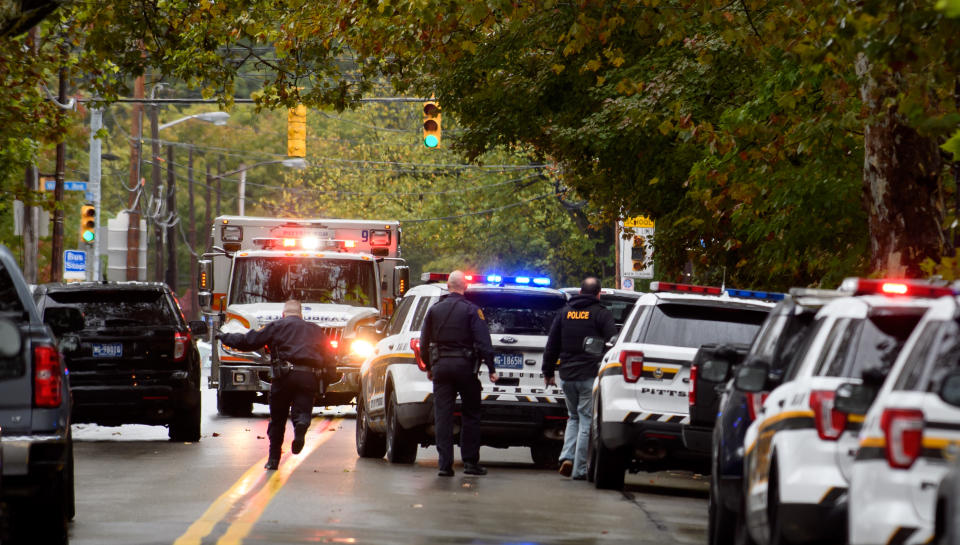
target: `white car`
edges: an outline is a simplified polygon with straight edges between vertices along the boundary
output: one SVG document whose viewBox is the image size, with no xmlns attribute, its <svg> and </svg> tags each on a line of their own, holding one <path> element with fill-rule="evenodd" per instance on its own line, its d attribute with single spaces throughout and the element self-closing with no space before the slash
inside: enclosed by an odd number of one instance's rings
<svg viewBox="0 0 960 545">
<path fill-rule="evenodd" d="M 623 485 L 625 471 L 642 465 L 648 469 L 683 466 L 676 458 L 688 454 L 682 443 L 682 424 L 689 421 L 688 398 L 690 365 L 700 345 L 711 343 L 750 343 L 774 304 L 756 297 L 760 293 L 653 281 L 649 292 L 640 296 L 613 347 L 603 357 L 594 390 L 594 406 L 587 473 L 598 488 L 620 489 Z M 731 297 L 730 290 L 741 295 Z"/>
<path fill-rule="evenodd" d="M 859 448 L 852 466 L 849 493 L 848 538 L 850 544 L 911 544 L 930 543 L 935 537 L 935 517 L 940 510 L 937 504 L 937 488 L 960 451 L 960 383 L 957 366 L 960 361 L 960 302 L 954 297 L 942 297 L 933 304 L 909 339 L 868 411 L 859 434 Z M 861 387 L 853 387 L 845 394 L 838 390 L 838 397 L 864 398 Z"/>
<path fill-rule="evenodd" d="M 547 278 L 468 275 L 465 297 L 481 307 L 490 330 L 499 380 L 495 384 L 490 382 L 485 368 L 478 373 L 482 387 L 481 439 L 483 445 L 495 447 L 529 446 L 533 462 L 547 468 L 558 463 L 567 416 L 562 390 L 556 386 L 546 388 L 541 370 L 542 356 L 549 329 L 557 310 L 565 305 L 566 297 L 562 292 L 544 286 L 550 282 Z M 357 403 L 356 449 L 361 457 L 386 457 L 393 463 L 411 463 L 415 461 L 418 445 L 435 445 L 433 402 L 433 385 L 415 356 L 419 348 L 420 330 L 428 308 L 447 293 L 446 283 L 429 283 L 411 288 L 403 297 L 376 346 L 361 368 L 361 390 Z M 446 274 L 424 273 L 424 281 L 445 282 Z M 455 421 L 455 435 L 459 429 L 459 417 Z"/>
<path fill-rule="evenodd" d="M 881 384 L 908 337 L 935 299 L 911 296 L 908 283 L 858 279 L 847 279 L 839 291 L 852 294 L 829 302 L 817 312 L 809 337 L 787 369 L 780 385 L 772 389 L 744 436 L 745 516 L 750 537 L 760 545 L 783 543 L 817 543 L 842 540 L 846 522 L 847 492 L 861 418 L 838 410 L 833 406 L 837 389 L 841 384 Z M 769 367 L 760 363 L 741 367 L 737 372 L 736 387 L 746 391 L 768 390 L 770 386 Z M 926 294 L 930 286 L 923 284 L 916 286 Z"/>
</svg>

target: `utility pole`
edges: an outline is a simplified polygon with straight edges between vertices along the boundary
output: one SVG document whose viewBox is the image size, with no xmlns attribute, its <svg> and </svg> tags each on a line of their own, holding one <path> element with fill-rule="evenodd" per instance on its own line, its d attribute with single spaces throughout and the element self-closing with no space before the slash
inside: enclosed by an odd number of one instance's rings
<svg viewBox="0 0 960 545">
<path fill-rule="evenodd" d="M 198 274 L 197 265 L 197 259 L 193 254 L 196 250 L 196 242 L 194 186 L 194 173 L 193 169 L 194 155 L 194 150 L 192 146 L 189 148 L 188 167 L 188 218 L 187 218 L 189 229 L 188 236 L 190 268 L 189 287 L 187 291 L 194 292 L 193 286 Z M 188 302 L 190 309 L 189 318 L 193 319 L 197 316 L 196 307 L 197 298 L 193 294 Z"/>
<path fill-rule="evenodd" d="M 156 205 L 151 214 L 155 214 L 153 221 L 155 243 L 154 250 L 154 267 L 153 280 L 159 282 L 163 281 L 163 245 L 162 234 L 163 230 L 160 224 L 160 217 L 163 207 L 161 203 L 161 185 L 160 152 L 158 118 L 158 107 L 155 103 L 150 105 L 151 141 L 151 166 L 154 201 Z M 151 91 L 151 99 L 157 88 L 155 84 Z"/>
<path fill-rule="evenodd" d="M 238 186 L 238 215 L 243 216 L 245 212 L 245 196 L 246 174 L 246 167 L 242 162 L 239 167 L 240 173 L 240 180 Z"/>
<path fill-rule="evenodd" d="M 88 179 L 89 189 L 92 194 L 95 216 L 94 240 L 92 246 L 93 253 L 91 266 L 88 265 L 88 277 L 94 281 L 100 281 L 100 252 L 102 231 L 100 227 L 101 207 L 101 161 L 102 141 L 96 136 L 102 125 L 102 110 L 98 107 L 91 108 L 89 155 L 89 181 Z"/>
<path fill-rule="evenodd" d="M 213 178 L 211 174 L 211 166 L 209 162 L 206 162 L 206 196 L 205 219 L 205 225 L 210 226 L 212 219 L 211 215 L 212 199 L 212 190 Z"/>
<path fill-rule="evenodd" d="M 128 204 L 127 256 L 127 269 L 126 280 L 139 280 L 139 273 L 138 269 L 139 261 L 140 222 L 139 203 L 139 198 L 143 190 L 140 179 L 140 168 L 142 133 L 142 119 L 143 105 L 139 102 L 135 102 L 132 109 L 131 116 L 132 123 L 131 134 L 136 135 L 136 139 L 131 141 L 131 159 L 129 181 L 129 186 L 132 190 L 129 195 Z M 135 79 L 134 96 L 139 99 L 143 99 L 145 94 L 144 76 L 140 76 Z"/>
<path fill-rule="evenodd" d="M 66 145 L 63 137 L 56 147 L 56 177 L 54 197 L 56 207 L 54 211 L 50 282 L 61 282 L 63 273 L 64 227 L 64 211 L 62 207 L 64 192 Z M 59 69 L 59 95 L 58 99 L 61 104 L 67 102 L 67 70 L 64 66 Z M 58 113 L 59 122 L 65 115 L 61 109 Z"/>
<path fill-rule="evenodd" d="M 217 195 L 216 206 L 216 217 L 219 217 L 221 214 L 221 186 L 223 169 L 222 165 L 223 161 L 223 156 L 219 155 L 217 162 L 217 167 L 216 190 Z"/>
<path fill-rule="evenodd" d="M 166 228 L 167 262 L 166 275 L 166 282 L 170 289 L 176 292 L 178 275 L 176 253 L 177 246 L 176 242 L 177 222 L 178 217 L 177 210 L 176 192 L 174 162 L 174 146 L 168 146 L 167 155 L 167 178 L 168 182 L 167 193 L 167 207 L 169 219 L 169 224 Z"/>
</svg>

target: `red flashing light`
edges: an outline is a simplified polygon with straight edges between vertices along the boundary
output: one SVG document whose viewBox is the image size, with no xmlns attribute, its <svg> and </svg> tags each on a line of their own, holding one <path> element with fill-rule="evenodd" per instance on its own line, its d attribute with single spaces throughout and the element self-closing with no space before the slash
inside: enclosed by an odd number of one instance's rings
<svg viewBox="0 0 960 545">
<path fill-rule="evenodd" d="M 464 275 L 464 277 L 465 281 L 469 282 L 473 282 L 474 278 L 473 275 Z"/>
<path fill-rule="evenodd" d="M 955 295 L 953 290 L 948 287 L 931 285 L 923 281 L 847 278 L 841 286 L 840 290 L 851 292 L 855 295 L 874 295 L 881 294 L 895 296 L 902 296 L 932 298 Z"/>
<path fill-rule="evenodd" d="M 809 404 L 814 413 L 814 418 L 816 427 L 819 437 L 823 440 L 828 440 L 833 441 L 837 440 L 845 429 L 847 421 L 847 415 L 834 409 L 834 400 L 836 391 L 811 391 L 809 399 Z"/>
<path fill-rule="evenodd" d="M 650 284 L 650 292 L 672 292 L 689 293 L 707 295 L 722 295 L 722 288 L 718 287 L 665 282 L 655 281 Z"/>
<path fill-rule="evenodd" d="M 421 281 L 426 282 L 447 282 L 449 275 L 448 273 L 434 273 L 426 272 L 421 274 Z"/>
<path fill-rule="evenodd" d="M 330 341 L 329 339 L 329 344 L 332 349 L 337 350 L 339 346 L 339 341 L 335 339 L 331 339 Z"/>
<path fill-rule="evenodd" d="M 282 241 L 282 246 L 286 248 L 287 247 L 296 247 L 297 243 L 297 239 L 288 238 L 284 238 Z"/>
<path fill-rule="evenodd" d="M 355 248 L 357 243 L 353 240 L 345 240 L 344 243 L 344 247 L 347 248 Z"/>
<path fill-rule="evenodd" d="M 885 452 L 888 463 L 892 468 L 903 469 L 910 468 L 922 452 L 922 440 L 924 424 L 924 416 L 922 410 L 890 408 L 883 411 L 881 418 L 881 425 L 886 441 Z"/>
<path fill-rule="evenodd" d="M 644 354 L 639 351 L 633 351 L 625 350 L 620 352 L 619 356 L 619 360 L 621 364 L 622 372 L 625 381 L 631 383 L 636 383 L 642 375 Z"/>
<path fill-rule="evenodd" d="M 63 387 L 61 373 L 61 364 L 58 352 L 54 347 L 47 345 L 36 345 L 33 350 L 34 360 L 34 406 L 39 407 L 57 407 L 62 403 Z"/>
</svg>

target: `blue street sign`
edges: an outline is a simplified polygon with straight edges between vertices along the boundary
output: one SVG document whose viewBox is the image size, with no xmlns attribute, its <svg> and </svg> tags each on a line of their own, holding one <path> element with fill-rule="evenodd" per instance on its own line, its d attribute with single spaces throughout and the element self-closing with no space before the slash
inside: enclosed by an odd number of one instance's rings
<svg viewBox="0 0 960 545">
<path fill-rule="evenodd" d="M 87 181 L 64 181 L 64 191 L 87 191 Z M 56 186 L 56 180 L 46 180 L 44 189 L 47 191 L 54 191 Z"/>
<path fill-rule="evenodd" d="M 81 250 L 65 250 L 64 255 L 64 260 L 65 272 L 77 272 L 82 273 L 86 271 L 86 252 Z"/>
</svg>

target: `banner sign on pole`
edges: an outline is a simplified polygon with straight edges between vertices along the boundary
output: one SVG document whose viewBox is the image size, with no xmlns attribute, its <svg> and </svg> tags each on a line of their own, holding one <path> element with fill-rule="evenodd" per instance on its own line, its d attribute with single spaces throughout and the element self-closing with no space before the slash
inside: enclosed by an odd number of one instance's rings
<svg viewBox="0 0 960 545">
<path fill-rule="evenodd" d="M 620 250 L 621 266 L 621 278 L 629 278 L 652 279 L 654 274 L 654 251 L 653 244 L 655 229 L 655 221 L 645 216 L 636 216 L 624 219 L 621 226 Z"/>
</svg>

